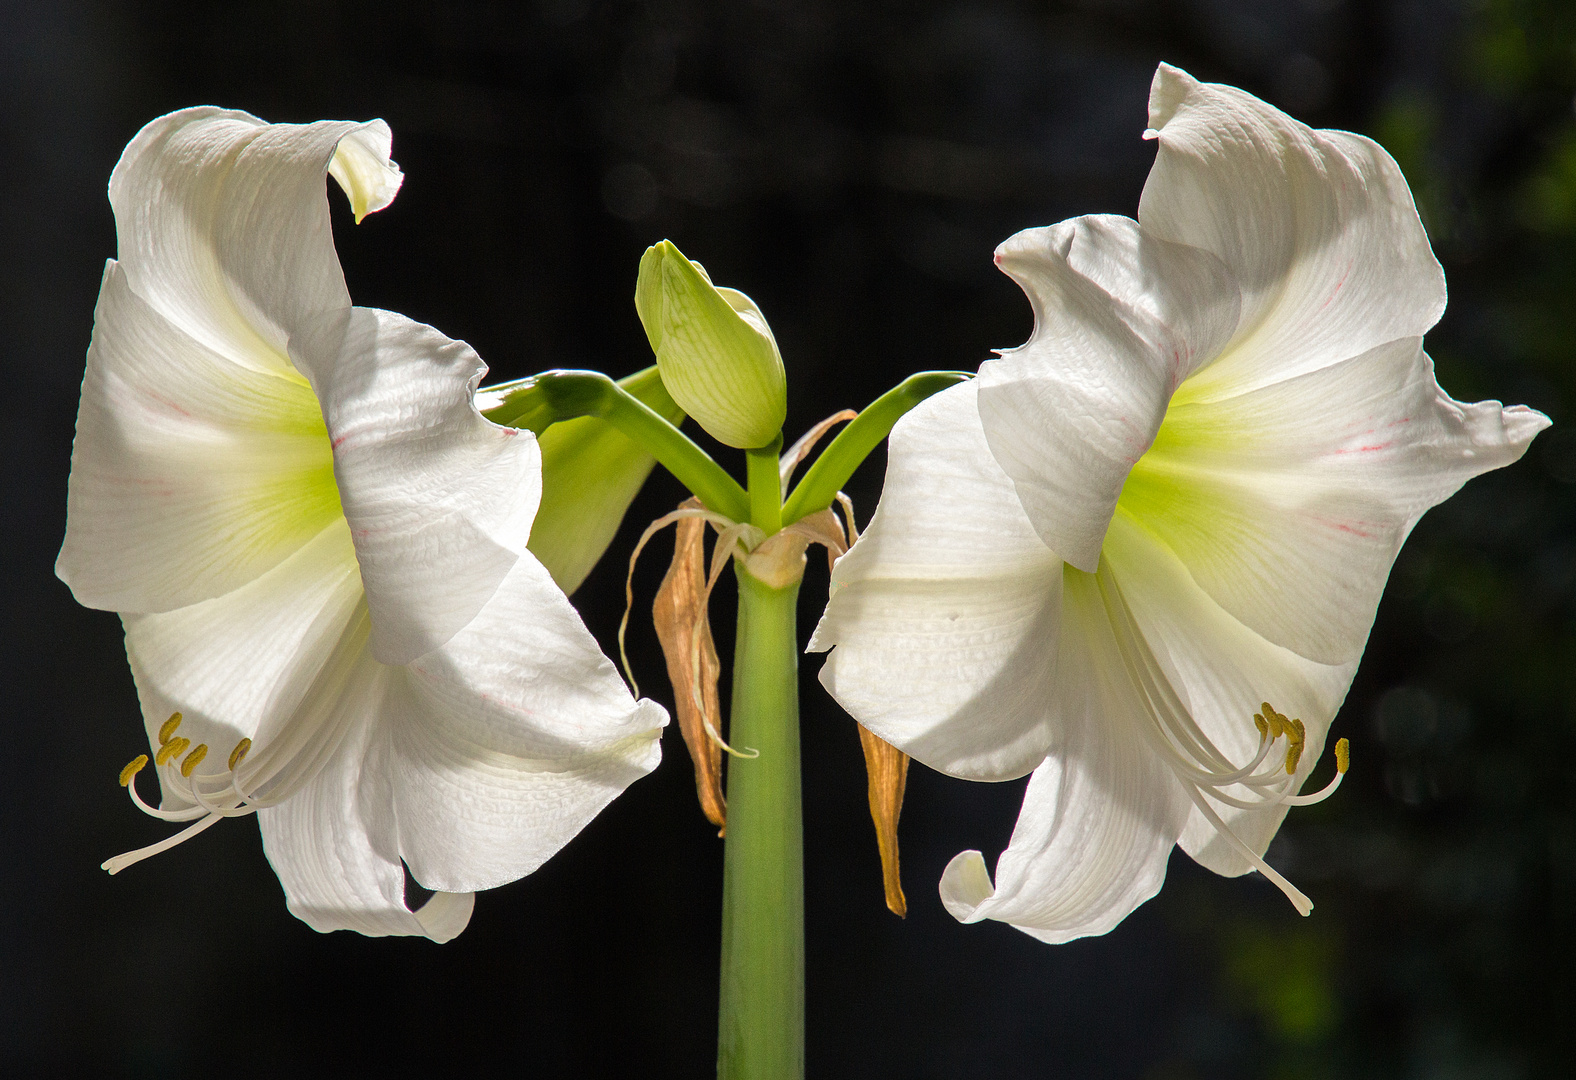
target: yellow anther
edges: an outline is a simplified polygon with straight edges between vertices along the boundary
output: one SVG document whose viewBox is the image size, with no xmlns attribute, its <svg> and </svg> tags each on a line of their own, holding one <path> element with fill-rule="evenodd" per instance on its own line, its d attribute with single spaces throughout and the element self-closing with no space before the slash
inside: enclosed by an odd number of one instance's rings
<svg viewBox="0 0 1576 1080">
<path fill-rule="evenodd" d="M 149 759 L 146 754 L 140 754 L 126 765 L 119 774 L 119 785 L 126 788 L 138 772 L 147 765 Z"/>
<path fill-rule="evenodd" d="M 207 756 L 208 748 L 207 744 L 198 744 L 185 758 L 181 764 L 180 771 L 183 777 L 190 777 L 194 769 Z"/>
<path fill-rule="evenodd" d="M 1300 741 L 1289 742 L 1286 757 L 1285 768 L 1288 775 L 1294 775 L 1304 748 L 1304 743 Z"/>
<path fill-rule="evenodd" d="M 1288 744 L 1286 770 L 1289 775 L 1294 774 L 1306 744 L 1306 727 L 1302 719 L 1292 719 L 1286 725 Z"/>
<path fill-rule="evenodd" d="M 233 772 L 248 753 L 252 744 L 252 740 L 243 737 L 236 745 L 229 756 L 228 763 L 229 770 Z"/>
<path fill-rule="evenodd" d="M 179 710 L 172 713 L 165 723 L 159 728 L 158 739 L 161 745 L 169 743 L 182 723 L 183 715 Z"/>
<path fill-rule="evenodd" d="M 176 737 L 163 745 L 155 755 L 155 762 L 161 766 L 166 765 L 185 751 L 191 745 L 190 740 L 183 737 Z"/>
<path fill-rule="evenodd" d="M 1347 772 L 1350 764 L 1349 747 L 1349 740 L 1345 738 L 1340 738 L 1333 749 L 1338 773 L 1343 774 Z"/>
<path fill-rule="evenodd" d="M 1261 739 L 1268 737 L 1269 725 L 1265 718 L 1262 714 L 1255 714 L 1253 718 L 1255 725 L 1261 736 Z"/>
</svg>

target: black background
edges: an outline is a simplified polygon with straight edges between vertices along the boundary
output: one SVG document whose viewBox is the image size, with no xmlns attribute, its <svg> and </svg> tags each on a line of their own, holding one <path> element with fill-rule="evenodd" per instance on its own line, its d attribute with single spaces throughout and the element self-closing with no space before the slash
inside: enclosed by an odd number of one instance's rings
<svg viewBox="0 0 1576 1080">
<path fill-rule="evenodd" d="M 1176 853 L 1164 892 L 1106 937 L 1048 948 L 1002 925 L 958 926 L 940 907 L 934 883 L 957 850 L 1005 846 L 1023 784 L 972 785 L 914 769 L 902 829 L 910 918 L 885 913 L 855 729 L 804 670 L 810 1076 L 819 1077 L 1484 1077 L 1560 1076 L 1568 1069 L 1576 877 L 1572 505 L 1576 444 L 1559 426 L 1573 397 L 1570 320 L 1576 313 L 1576 7 L 1563 0 L 1123 0 L 871 3 L 546 0 L 400 7 L 376 3 L 0 4 L 0 333 L 4 342 L 5 682 L 7 761 L 0 794 L 0 1072 L 20 1076 L 383 1075 L 706 1076 L 713 1057 L 720 845 L 698 812 L 681 745 L 535 876 L 479 897 L 471 927 L 452 944 L 317 935 L 288 915 L 251 823 L 240 820 L 111 880 L 97 863 L 162 835 L 114 785 L 142 740 L 116 618 L 78 608 L 50 571 L 63 529 L 71 425 L 100 271 L 115 242 L 104 186 L 121 147 L 147 119 L 186 104 L 219 103 L 278 121 L 387 118 L 407 181 L 394 206 L 355 228 L 335 194 L 336 239 L 355 301 L 400 311 L 472 342 L 501 379 L 560 365 L 629 372 L 650 362 L 631 299 L 639 252 L 665 235 L 768 313 L 790 370 L 789 435 L 919 369 L 970 367 L 1028 334 L 1029 305 L 991 265 L 991 248 L 1015 230 L 1086 212 L 1132 213 L 1153 151 L 1142 139 L 1148 81 L 1159 59 L 1247 88 L 1308 121 L 1379 137 L 1405 168 L 1451 283 L 1451 308 L 1428 344 L 1455 396 L 1527 402 L 1556 419 L 1519 466 L 1480 479 L 1423 521 L 1398 563 L 1365 661 L 1333 732 L 1353 739 L 1354 770 L 1337 799 L 1293 814 L 1270 855 L 1319 905 L 1304 921 L 1262 879 L 1219 880 Z M 576 602 L 607 647 L 620 613 L 622 566 L 634 535 L 683 494 L 658 475 Z M 668 698 L 650 629 L 634 630 L 635 664 L 660 699 Z M 867 520 L 880 486 L 874 459 L 849 488 Z M 803 595 L 806 633 L 824 596 L 825 570 L 812 566 Z M 635 579 L 649 599 L 661 555 Z"/>
</svg>

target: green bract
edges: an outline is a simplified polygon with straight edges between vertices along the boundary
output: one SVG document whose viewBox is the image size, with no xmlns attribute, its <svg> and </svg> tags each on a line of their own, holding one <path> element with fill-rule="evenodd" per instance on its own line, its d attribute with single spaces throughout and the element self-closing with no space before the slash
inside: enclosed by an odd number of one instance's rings
<svg viewBox="0 0 1576 1080">
<path fill-rule="evenodd" d="M 737 290 L 714 287 L 701 265 L 688 260 L 670 241 L 664 241 L 646 250 L 641 262 L 634 301 L 656 356 L 663 383 L 677 404 L 717 440 L 735 448 L 752 449 L 767 445 L 779 434 L 787 411 L 784 367 L 770 328 L 755 303 Z"/>
</svg>

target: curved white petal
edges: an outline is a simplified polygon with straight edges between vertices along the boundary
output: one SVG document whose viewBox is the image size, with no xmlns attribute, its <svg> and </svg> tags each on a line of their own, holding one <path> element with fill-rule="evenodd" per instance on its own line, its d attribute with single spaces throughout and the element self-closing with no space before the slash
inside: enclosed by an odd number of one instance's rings
<svg viewBox="0 0 1576 1080">
<path fill-rule="evenodd" d="M 665 713 L 651 701 L 635 703 L 546 571 L 530 557 L 521 559 L 477 619 L 447 644 L 408 666 L 384 666 L 358 640 L 344 639 L 293 720 L 307 718 L 318 735 L 325 762 L 306 784 L 278 805 L 258 811 L 268 855 L 286 890 L 292 912 L 318 930 L 353 929 L 365 934 L 456 934 L 469 912 L 462 897 L 413 914 L 405 908 L 404 865 L 421 885 L 460 895 L 502 884 L 534 871 L 628 785 L 657 765 Z"/>
<path fill-rule="evenodd" d="M 350 306 L 333 243 L 324 181 L 332 163 L 335 179 L 345 186 L 358 216 L 388 204 L 399 185 L 399 170 L 387 159 L 390 137 L 386 124 L 325 121 L 304 125 L 269 125 L 246 113 L 203 107 L 174 112 L 147 124 L 129 144 L 112 174 L 109 191 L 116 218 L 121 261 L 135 291 L 183 331 L 229 359 L 265 370 L 288 368 L 287 347 L 291 333 L 321 312 Z"/>
<path fill-rule="evenodd" d="M 1445 284 L 1401 172 L 1386 152 L 1369 139 L 1343 132 L 1314 130 L 1239 89 L 1200 82 L 1176 68 L 1161 64 L 1151 88 L 1148 135 L 1160 142 L 1157 157 L 1141 198 L 1139 218 L 1146 233 L 1207 250 L 1225 262 L 1243 296 L 1241 328 L 1221 357 L 1182 388 L 1178 400 L 1205 400 L 1321 368 L 1397 338 L 1420 336 L 1437 321 L 1445 305 Z"/>
<path fill-rule="evenodd" d="M 179 735 L 211 746 L 210 760 L 222 761 L 242 737 L 262 741 L 279 730 L 298 709 L 333 652 L 359 606 L 361 592 L 348 532 L 342 519 L 277 567 L 226 595 L 166 613 L 123 615 L 127 651 L 151 745 L 159 745 L 154 734 L 175 710 L 184 713 Z"/>
<path fill-rule="evenodd" d="M 541 491 L 540 451 L 531 432 L 492 424 L 478 413 L 472 396 L 487 367 L 469 346 L 395 313 L 357 307 L 325 317 L 291 339 L 291 356 L 316 389 L 331 441 L 341 503 L 351 527 L 371 615 L 373 654 L 383 663 L 402 664 L 443 644 L 478 613 L 525 550 Z"/>
<path fill-rule="evenodd" d="M 651 700 L 636 702 L 547 571 L 530 555 L 522 557 L 478 617 L 443 646 L 399 671 L 385 700 L 378 748 L 365 767 L 388 776 L 393 791 L 398 849 L 421 884 L 454 892 L 489 889 L 529 874 L 559 850 L 631 783 L 657 767 L 666 712 Z"/>
<path fill-rule="evenodd" d="M 1011 483 L 991 454 L 978 420 L 976 384 L 969 381 L 931 397 L 902 418 L 891 433 L 887 473 L 880 504 L 867 531 L 833 569 L 832 597 L 809 645 L 810 651 L 832 650 L 819 676 L 824 686 L 862 725 L 923 763 L 952 775 L 975 779 L 1004 779 L 1027 773 L 1041 761 L 1052 737 L 1045 705 L 1050 696 L 1063 564 L 1038 538 L 1019 505 Z"/>
<path fill-rule="evenodd" d="M 323 699 L 324 723 L 344 731 L 332 754 L 306 785 L 281 804 L 258 811 L 265 853 L 279 878 L 291 912 L 320 933 L 349 928 L 367 936 L 416 935 L 446 940 L 461 931 L 469 916 L 469 902 L 463 897 L 446 900 L 428 912 L 430 927 L 406 906 L 405 871 L 399 857 L 392 781 L 384 772 L 364 767 L 371 747 L 383 729 L 376 721 L 388 698 L 393 670 L 376 662 L 364 647 L 340 658 L 345 669 L 334 682 L 334 692 Z"/>
<path fill-rule="evenodd" d="M 1169 855 L 1188 818 L 1190 803 L 1177 781 L 1140 734 L 1145 709 L 1124 667 L 1094 578 L 1069 572 L 1063 596 L 1062 633 L 1053 708 L 1058 715 L 1057 740 L 1045 762 L 1033 773 L 1010 844 L 998 862 L 993 891 L 978 852 L 965 852 L 949 864 L 940 885 L 943 903 L 960 922 L 999 919 L 1049 944 L 1105 933 L 1161 888 Z"/>
<path fill-rule="evenodd" d="M 1346 694 L 1358 663 L 1355 659 L 1336 665 L 1322 665 L 1266 640 L 1227 613 L 1199 587 L 1177 557 L 1140 523 L 1119 509 L 1107 538 L 1105 554 L 1139 629 L 1171 685 L 1203 733 L 1234 767 L 1246 766 L 1257 755 L 1261 741 L 1252 718 L 1265 700 L 1284 714 L 1305 721 L 1307 741 L 1291 791 L 1294 795 L 1319 762 L 1329 727 Z M 1194 859 L 1217 873 L 1235 877 L 1253 868 L 1194 807 L 1180 843 Z M 1215 802 L 1214 809 L 1248 846 L 1262 855 L 1286 814 L 1286 806 L 1248 811 Z M 1226 789 L 1229 796 L 1251 800 L 1250 790 L 1239 784 Z M 1283 744 L 1268 760 L 1285 762 Z"/>
<path fill-rule="evenodd" d="M 392 203 L 403 181 L 403 173 L 390 158 L 392 147 L 392 134 L 386 123 L 379 120 L 357 126 L 340 139 L 328 170 L 349 199 L 354 217 L 358 224 L 369 214 L 382 210 Z"/>
<path fill-rule="evenodd" d="M 1085 217 L 1019 233 L 997 248 L 997 264 L 1025 289 L 1035 312 L 1035 329 L 1027 344 L 981 366 L 979 411 L 992 452 L 1013 481 L 1023 505 L 1042 540 L 1075 566 L 1092 573 L 1098 562 L 1100 544 L 1128 470 L 1150 446 L 1175 388 L 1201 364 L 1211 360 L 1236 329 L 1240 301 L 1222 265 L 1208 253 L 1153 238 L 1126 217 Z"/>
<path fill-rule="evenodd" d="M 1496 401 L 1465 405 L 1445 396 L 1417 339 L 1401 339 L 1335 365 L 1223 400 L 1173 404 L 1153 448 L 1132 471 L 1120 503 L 1176 553 L 1202 587 L 1231 614 L 1269 640 L 1324 664 L 1345 664 L 1361 652 L 1394 557 L 1418 518 L 1472 476 L 1514 462 L 1548 419 L 1523 407 L 1503 408 Z"/>
<path fill-rule="evenodd" d="M 475 897 L 471 892 L 460 893 L 436 892 L 420 907 L 413 912 L 426 936 L 440 944 L 451 940 L 466 928 L 473 912 Z"/>
<path fill-rule="evenodd" d="M 110 262 L 104 276 L 82 390 L 68 493 L 68 528 L 55 570 L 84 605 L 123 612 L 163 612 L 224 594 L 275 567 L 340 516 L 327 435 L 318 405 L 308 385 L 294 373 L 269 373 L 236 364 L 183 333 L 131 291 L 123 265 Z"/>
</svg>

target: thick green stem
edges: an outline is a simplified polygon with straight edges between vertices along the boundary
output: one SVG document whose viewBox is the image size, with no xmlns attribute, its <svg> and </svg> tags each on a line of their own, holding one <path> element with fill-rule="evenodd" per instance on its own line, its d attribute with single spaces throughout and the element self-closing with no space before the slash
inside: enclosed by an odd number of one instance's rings
<svg viewBox="0 0 1576 1080">
<path fill-rule="evenodd" d="M 739 601 L 729 740 L 742 752 L 758 751 L 757 757 L 731 759 L 728 769 L 719 1026 L 718 1080 L 800 1080 L 804 1073 L 804 990 L 803 869 L 797 669 L 796 583 L 774 590 L 736 562 Z"/>
</svg>

